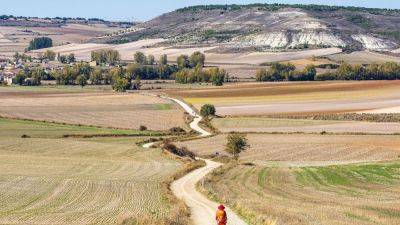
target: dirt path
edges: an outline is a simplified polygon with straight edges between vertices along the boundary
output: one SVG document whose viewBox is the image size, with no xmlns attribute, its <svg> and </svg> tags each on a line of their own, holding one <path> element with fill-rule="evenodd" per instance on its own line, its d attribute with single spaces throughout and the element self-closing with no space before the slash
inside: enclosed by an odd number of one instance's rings
<svg viewBox="0 0 400 225">
<path fill-rule="evenodd" d="M 192 214 L 192 219 L 196 225 L 216 225 L 215 216 L 216 211 L 219 204 L 212 201 L 208 199 L 196 190 L 196 184 L 208 174 L 214 170 L 222 165 L 222 164 L 208 160 L 205 160 L 207 164 L 205 167 L 201 168 L 190 173 L 184 177 L 176 181 L 172 184 L 171 188 L 174 194 L 179 198 L 185 201 L 186 204 L 190 207 Z M 228 218 L 228 225 L 246 225 L 246 223 L 239 218 L 233 211 L 228 208 L 227 210 Z"/>
<path fill-rule="evenodd" d="M 196 184 L 208 174 L 218 167 L 222 166 L 222 164 L 208 160 L 203 160 L 206 162 L 206 166 L 196 170 L 190 173 L 178 180 L 174 182 L 171 186 L 172 191 L 178 198 L 184 200 L 191 210 L 192 215 L 191 216 L 195 225 L 216 225 L 215 214 L 219 204 L 210 200 L 196 190 Z M 199 123 L 203 118 L 195 112 L 189 105 L 180 100 L 162 96 L 160 96 L 161 98 L 168 99 L 177 103 L 188 113 L 195 119 L 190 124 L 191 129 L 199 132 L 201 137 L 211 136 L 211 134 L 199 126 Z M 228 225 L 248 225 L 244 221 L 239 218 L 231 209 L 227 208 L 228 220 Z M 148 143 L 142 146 L 145 148 L 150 148 L 154 143 Z"/>
</svg>

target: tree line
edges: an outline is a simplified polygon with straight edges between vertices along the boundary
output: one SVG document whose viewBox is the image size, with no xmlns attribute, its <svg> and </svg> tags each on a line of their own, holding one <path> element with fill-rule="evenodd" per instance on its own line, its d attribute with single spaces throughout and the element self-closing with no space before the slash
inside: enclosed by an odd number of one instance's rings
<svg viewBox="0 0 400 225">
<path fill-rule="evenodd" d="M 313 65 L 308 65 L 304 70 L 297 70 L 293 64 L 287 63 L 272 63 L 269 69 L 262 68 L 257 70 L 256 75 L 256 80 L 261 82 L 266 81 L 312 81 L 341 80 L 391 80 L 400 79 L 400 64 L 393 62 L 387 62 L 382 64 L 358 65 L 353 65 L 346 63 L 341 64 L 336 70 L 336 71 L 317 74 L 316 67 Z"/>
</svg>

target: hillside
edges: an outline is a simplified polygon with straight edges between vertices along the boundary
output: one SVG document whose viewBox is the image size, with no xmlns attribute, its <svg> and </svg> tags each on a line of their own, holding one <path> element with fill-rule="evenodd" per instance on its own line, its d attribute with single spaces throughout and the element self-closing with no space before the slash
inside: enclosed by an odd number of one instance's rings
<svg viewBox="0 0 400 225">
<path fill-rule="evenodd" d="M 197 45 L 202 44 L 222 44 L 224 50 L 236 51 L 256 48 L 257 50 L 274 49 L 293 49 L 335 47 L 341 47 L 347 50 L 358 50 L 365 49 L 379 51 L 386 51 L 395 49 L 400 42 L 400 11 L 396 10 L 347 7 L 337 7 L 313 5 L 302 5 L 255 4 L 251 5 L 226 5 L 196 6 L 180 9 L 162 15 L 144 23 L 138 25 L 130 32 L 121 35 L 95 40 L 98 42 L 117 43 L 133 41 L 145 38 L 164 38 L 175 44 Z"/>
</svg>

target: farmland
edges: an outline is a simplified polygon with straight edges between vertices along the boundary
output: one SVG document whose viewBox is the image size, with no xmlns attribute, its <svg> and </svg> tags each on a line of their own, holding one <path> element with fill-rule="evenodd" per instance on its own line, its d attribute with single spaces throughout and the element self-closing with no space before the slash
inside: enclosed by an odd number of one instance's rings
<svg viewBox="0 0 400 225">
<path fill-rule="evenodd" d="M 41 122 L 1 119 L 0 146 L 0 224 L 23 224 L 27 223 L 44 224 L 114 224 L 130 217 L 140 219 L 148 217 L 162 219 L 169 216 L 171 207 L 161 183 L 178 171 L 181 164 L 162 155 L 161 151 L 154 149 L 145 150 L 134 144 L 146 138 L 139 135 L 149 135 L 149 132 L 129 131 L 118 131 L 113 129 L 79 126 L 53 124 Z M 135 134 L 139 137 L 103 138 L 61 138 L 65 134 Z M 22 133 L 29 138 L 21 138 Z"/>
<path fill-rule="evenodd" d="M 104 34 L 112 32 L 118 30 L 118 28 L 98 25 L 67 24 L 66 26 L 58 27 L 34 27 L 12 26 L 0 26 L 0 55 L 5 56 L 12 56 L 16 52 L 24 52 L 24 49 L 28 47 L 29 43 L 33 38 L 43 36 L 47 36 L 51 37 L 54 41 L 56 45 L 60 45 L 70 43 L 80 43 L 87 40 L 97 36 L 103 36 Z"/>
<path fill-rule="evenodd" d="M 97 126 L 130 129 L 138 129 L 141 125 L 145 126 L 150 130 L 165 130 L 179 126 L 186 129 L 183 112 L 169 101 L 160 99 L 156 97 L 145 96 L 137 94 L 119 94 L 108 92 L 94 91 L 86 91 L 73 89 L 69 90 L 37 89 L 26 89 L 22 91 L 12 91 L 12 88 L 2 88 L 2 93 L 0 114 L 2 117 L 26 119 L 81 125 L 92 125 Z M 154 117 L 159 119 L 159 123 L 154 123 Z"/>
<path fill-rule="evenodd" d="M 394 62 L 400 62 L 400 58 L 398 57 L 383 54 L 374 52 L 364 51 L 356 51 L 358 52 L 353 52 L 349 54 L 334 54 L 326 57 L 331 60 L 339 62 L 342 61 L 353 64 L 368 64 L 375 63 Z"/>
<path fill-rule="evenodd" d="M 248 134 L 247 137 L 249 142 L 250 148 L 240 156 L 242 161 L 255 163 L 261 165 L 299 166 L 312 165 L 325 165 L 390 160 L 396 160 L 400 154 L 400 140 L 398 135 L 339 135 L 303 134 Z M 226 133 L 206 139 L 201 139 L 180 143 L 182 146 L 186 146 L 200 155 L 211 155 L 217 152 L 225 154 Z"/>
<path fill-rule="evenodd" d="M 213 119 L 212 124 L 222 132 L 276 132 L 295 132 L 318 133 L 322 132 L 345 133 L 362 133 L 385 134 L 389 134 L 398 133 L 400 130 L 400 123 L 383 123 L 355 121 L 344 121 L 322 120 L 298 119 L 262 118 L 264 117 L 235 117 L 231 118 L 219 118 Z"/>
<path fill-rule="evenodd" d="M 398 90 L 400 82 L 396 81 L 353 81 L 351 82 L 304 82 L 292 83 L 288 82 L 284 83 L 251 83 L 231 84 L 227 85 L 222 88 L 213 88 L 182 90 L 174 90 L 166 91 L 168 94 L 179 97 L 198 108 L 207 103 L 216 105 L 217 113 L 222 116 L 229 115 L 237 116 L 242 115 L 294 114 L 348 112 L 354 112 L 384 108 L 397 107 L 399 103 L 398 99 L 399 95 Z"/>
<path fill-rule="evenodd" d="M 210 196 L 234 206 L 237 211 L 252 224 L 286 224 L 295 225 L 316 223 L 329 225 L 338 224 L 342 225 L 351 224 L 382 224 L 391 225 L 400 223 L 399 193 L 398 185 L 400 181 L 399 172 L 399 162 L 385 163 L 334 166 L 324 167 L 285 168 L 237 165 L 231 167 L 227 166 L 221 170 L 217 171 L 206 180 L 201 188 Z"/>
</svg>

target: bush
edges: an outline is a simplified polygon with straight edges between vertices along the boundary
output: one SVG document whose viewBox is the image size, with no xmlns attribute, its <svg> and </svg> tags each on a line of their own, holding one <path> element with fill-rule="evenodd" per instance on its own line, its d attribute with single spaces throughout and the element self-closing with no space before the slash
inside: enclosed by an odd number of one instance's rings
<svg viewBox="0 0 400 225">
<path fill-rule="evenodd" d="M 29 138 L 31 137 L 25 134 L 24 134 L 20 137 L 26 139 L 24 138 Z"/>
<path fill-rule="evenodd" d="M 216 111 L 215 106 L 210 104 L 207 104 L 202 106 L 200 111 L 200 115 L 204 117 L 215 116 Z"/>
<path fill-rule="evenodd" d="M 174 127 L 169 129 L 170 133 L 177 134 L 186 133 L 186 131 L 182 128 L 178 127 Z"/>
<path fill-rule="evenodd" d="M 147 129 L 147 127 L 142 125 L 139 127 L 140 132 L 141 131 L 146 131 Z"/>
<path fill-rule="evenodd" d="M 118 92 L 124 92 L 128 89 L 130 85 L 128 81 L 124 78 L 117 78 L 114 82 L 114 84 L 112 86 L 113 90 L 117 91 Z"/>
<path fill-rule="evenodd" d="M 164 140 L 162 146 L 163 149 L 169 152 L 179 156 L 182 157 L 188 157 L 192 159 L 195 159 L 196 156 L 195 153 L 194 153 L 186 148 L 187 147 L 178 147 L 169 140 Z"/>
</svg>

